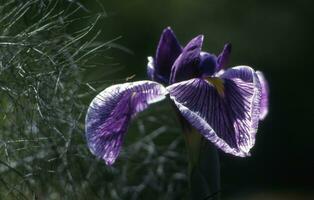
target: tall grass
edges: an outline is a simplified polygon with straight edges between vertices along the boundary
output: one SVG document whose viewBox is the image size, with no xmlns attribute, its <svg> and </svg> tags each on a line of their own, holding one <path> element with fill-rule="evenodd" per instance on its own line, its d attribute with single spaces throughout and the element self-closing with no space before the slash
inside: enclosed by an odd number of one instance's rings
<svg viewBox="0 0 314 200">
<path fill-rule="evenodd" d="M 27 1 L 17 0 L 2 0 L 0 4 L 0 199 L 133 199 L 144 198 L 163 199 L 174 198 L 182 196 L 186 178 L 184 168 L 179 167 L 186 162 L 184 155 L 181 151 L 182 139 L 176 128 L 170 128 L 176 122 L 163 115 L 169 108 L 163 104 L 158 104 L 158 111 L 146 112 L 140 115 L 139 120 L 131 126 L 120 158 L 114 167 L 107 167 L 101 160 L 97 160 L 87 149 L 84 134 L 84 119 L 86 110 L 90 100 L 102 89 L 107 86 L 110 81 L 94 77 L 85 76 L 95 70 L 103 70 L 104 75 L 115 69 L 111 65 L 105 66 L 96 61 L 103 57 L 110 48 L 114 46 L 114 40 L 107 42 L 97 42 L 101 29 L 97 26 L 99 20 L 105 20 L 106 12 L 94 13 L 76 1 L 56 0 L 31 0 Z"/>
</svg>

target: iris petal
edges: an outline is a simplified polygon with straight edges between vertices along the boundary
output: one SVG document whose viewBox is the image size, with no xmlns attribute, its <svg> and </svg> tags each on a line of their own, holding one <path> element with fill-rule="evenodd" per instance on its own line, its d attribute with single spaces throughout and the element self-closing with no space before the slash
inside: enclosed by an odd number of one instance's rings
<svg viewBox="0 0 314 200">
<path fill-rule="evenodd" d="M 255 72 L 251 67 L 247 66 L 237 66 L 228 69 L 223 73 L 220 76 L 220 77 L 229 79 L 238 78 L 246 82 L 254 82 L 256 77 L 257 76 Z M 257 85 L 260 82 L 256 82 Z M 257 79 L 256 81 L 258 81 Z"/>
<path fill-rule="evenodd" d="M 150 81 L 139 81 L 137 82 L 120 84 L 109 87 L 104 90 L 95 97 L 91 103 L 87 112 L 85 124 L 87 142 L 90 149 L 93 154 L 105 160 L 106 164 L 109 165 L 113 164 L 119 154 L 123 140 L 124 135 L 127 130 L 130 120 L 139 112 L 147 108 L 149 104 L 162 100 L 167 93 L 166 89 L 160 84 Z"/>
<path fill-rule="evenodd" d="M 257 74 L 251 67 L 247 66 L 237 66 L 227 70 L 220 76 L 221 78 L 230 79 L 238 79 L 238 78 L 246 82 L 248 82 L 253 83 L 255 87 L 258 92 L 255 94 L 259 95 L 259 101 L 254 103 L 252 109 L 253 122 L 256 124 L 256 128 L 261 114 L 262 90 L 262 86 L 259 79 Z"/>
<path fill-rule="evenodd" d="M 255 95 L 253 98 L 251 111 L 251 115 L 252 127 L 256 128 L 257 130 L 259 120 L 260 120 L 262 96 L 262 87 L 257 74 L 251 67 L 247 66 L 238 66 L 228 69 L 220 76 L 221 78 L 234 80 L 235 79 L 240 79 L 245 82 L 254 84 Z M 253 144 L 255 143 L 255 139 L 256 131 L 251 133 L 251 136 Z"/>
<path fill-rule="evenodd" d="M 154 61 L 153 57 L 148 57 L 147 60 L 148 58 L 147 71 L 147 75 L 150 80 L 158 81 L 155 79 L 155 70 Z"/>
<path fill-rule="evenodd" d="M 203 35 L 200 35 L 191 40 L 184 48 L 182 52 L 173 65 L 170 77 L 170 83 L 175 83 L 177 82 L 186 80 L 197 77 L 199 73 L 198 65 L 200 61 L 200 56 L 203 40 Z"/>
<path fill-rule="evenodd" d="M 147 72 L 148 78 L 151 80 L 158 82 L 158 83 L 167 84 L 169 83 L 169 77 L 163 76 L 159 74 L 161 73 L 157 73 L 156 70 L 154 60 L 152 57 L 148 57 Z"/>
<path fill-rule="evenodd" d="M 232 47 L 230 43 L 226 43 L 224 47 L 222 52 L 219 55 L 217 59 L 217 68 L 216 70 L 218 71 L 222 69 L 226 66 L 229 61 Z"/>
<path fill-rule="evenodd" d="M 167 87 L 171 98 L 175 103 L 182 115 L 189 121 L 192 126 L 200 132 L 203 136 L 225 152 L 238 156 L 244 157 L 249 155 L 249 151 L 254 144 L 255 140 L 255 134 L 257 130 L 257 124 L 254 120 L 254 105 L 260 101 L 260 90 L 256 88 L 253 82 L 247 82 L 237 78 L 232 80 L 228 79 L 222 79 L 224 91 L 224 95 L 221 95 L 217 90 L 214 85 L 207 81 L 202 79 L 193 79 L 177 83 Z"/>
<path fill-rule="evenodd" d="M 164 82 L 168 84 L 172 65 L 175 61 L 182 51 L 182 49 L 176 38 L 175 34 L 174 33 L 169 26 L 168 28 L 164 29 L 160 39 L 156 53 L 156 56 L 152 63 L 148 65 L 148 71 L 151 65 L 154 69 L 155 76 L 154 76 L 157 80 L 153 79 L 151 80 L 160 81 L 166 81 Z M 159 76 L 161 80 L 158 79 Z"/>
<path fill-rule="evenodd" d="M 258 71 L 256 73 L 258 77 L 261 84 L 262 92 L 261 98 L 261 102 L 260 119 L 263 120 L 265 118 L 268 113 L 268 106 L 269 90 L 268 83 L 264 76 L 262 72 Z"/>
</svg>

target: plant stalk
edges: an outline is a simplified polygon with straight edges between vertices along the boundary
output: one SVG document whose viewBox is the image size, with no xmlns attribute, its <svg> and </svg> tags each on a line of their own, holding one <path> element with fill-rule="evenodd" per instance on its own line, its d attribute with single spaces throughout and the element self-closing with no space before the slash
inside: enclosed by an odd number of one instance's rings
<svg viewBox="0 0 314 200">
<path fill-rule="evenodd" d="M 220 167 L 219 156 L 216 147 L 209 141 L 202 136 L 198 131 L 193 128 L 190 124 L 181 114 L 174 104 L 173 105 L 174 109 L 177 113 L 178 119 L 181 125 L 185 140 L 188 155 L 189 171 L 188 169 L 189 177 L 189 188 L 190 190 L 189 199 L 194 200 L 219 200 L 220 198 L 221 185 L 220 178 Z"/>
<path fill-rule="evenodd" d="M 189 166 L 189 180 L 190 194 L 190 198 L 194 200 L 220 200 L 220 166 L 218 153 L 216 147 L 207 140 L 193 128 L 191 127 L 188 129 L 184 129 L 184 135 L 188 154 Z"/>
</svg>

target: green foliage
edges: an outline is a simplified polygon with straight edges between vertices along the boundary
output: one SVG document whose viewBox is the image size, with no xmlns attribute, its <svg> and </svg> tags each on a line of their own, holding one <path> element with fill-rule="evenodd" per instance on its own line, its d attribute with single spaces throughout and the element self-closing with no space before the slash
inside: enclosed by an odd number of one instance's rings
<svg viewBox="0 0 314 200">
<path fill-rule="evenodd" d="M 160 114 L 170 109 L 163 104 L 158 104 L 158 112 L 154 111 L 154 116 L 149 112 L 143 113 L 136 124 L 132 124 L 120 157 L 114 167 L 109 167 L 89 153 L 84 139 L 84 117 L 89 102 L 99 91 L 98 86 L 105 87 L 106 80 L 97 81 L 95 76 L 89 81 L 84 81 L 93 70 L 101 70 L 105 66 L 93 63 L 98 56 L 103 56 L 109 48 L 115 46 L 113 42 L 101 43 L 96 41 L 100 33 L 97 29 L 97 22 L 105 16 L 105 12 L 91 15 L 89 10 L 75 1 L 33 0 L 26 1 L 14 0 L 0 1 L 0 186 L 0 199 L 131 199 L 146 198 L 171 199 L 182 196 L 186 181 L 185 170 L 181 167 L 185 162 L 185 156 L 182 152 L 183 141 L 177 129 L 170 128 L 177 122 L 171 120 L 175 116 L 164 116 Z M 109 74 L 112 66 L 108 65 L 103 74 Z"/>
</svg>

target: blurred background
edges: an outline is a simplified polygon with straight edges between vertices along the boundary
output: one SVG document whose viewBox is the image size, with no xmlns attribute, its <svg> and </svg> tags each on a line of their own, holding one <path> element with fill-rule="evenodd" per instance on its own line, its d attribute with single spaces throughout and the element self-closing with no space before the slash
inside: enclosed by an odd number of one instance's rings
<svg viewBox="0 0 314 200">
<path fill-rule="evenodd" d="M 268 116 L 260 124 L 255 146 L 250 158 L 238 158 L 220 152 L 223 199 L 314 199 L 314 129 L 311 123 L 314 118 L 314 93 L 312 80 L 313 66 L 313 22 L 314 18 L 312 1 L 304 0 L 269 1 L 253 0 L 234 1 L 226 0 L 162 0 L 158 1 L 138 0 L 109 0 L 53 1 L 35 0 L 29 1 L 1 1 L 0 72 L 0 152 L 0 199 L 186 199 L 187 165 L 183 138 L 174 114 L 167 102 L 157 103 L 150 109 L 140 114 L 130 127 L 120 156 L 114 166 L 108 168 L 102 160 L 97 160 L 87 149 L 84 134 L 84 116 L 89 103 L 98 92 L 110 85 L 127 81 L 130 76 L 132 81 L 147 79 L 146 74 L 147 56 L 154 56 L 162 29 L 170 25 L 183 46 L 198 33 L 205 36 L 203 50 L 218 54 L 228 41 L 233 45 L 230 67 L 238 65 L 249 65 L 262 72 L 269 81 L 270 91 L 270 108 Z"/>
</svg>

